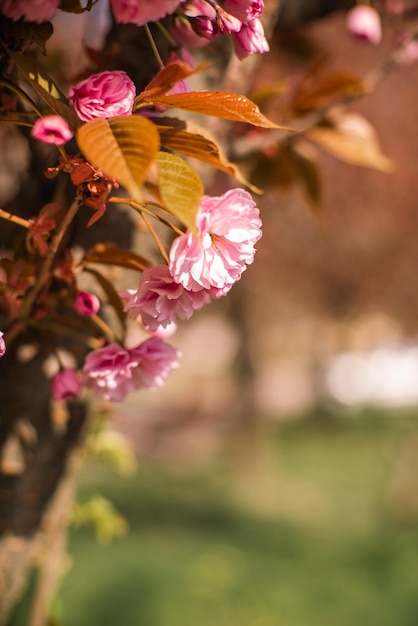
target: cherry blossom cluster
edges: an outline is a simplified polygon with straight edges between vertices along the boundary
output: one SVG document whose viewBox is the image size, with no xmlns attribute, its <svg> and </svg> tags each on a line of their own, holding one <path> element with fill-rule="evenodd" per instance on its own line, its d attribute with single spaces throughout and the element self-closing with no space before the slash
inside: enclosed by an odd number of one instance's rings
<svg viewBox="0 0 418 626">
<path fill-rule="evenodd" d="M 112 343 L 89 354 L 80 376 L 72 369 L 61 369 L 53 378 L 53 394 L 56 399 L 66 399 L 79 396 L 83 385 L 102 394 L 106 400 L 120 401 L 130 392 L 144 388 L 156 388 L 162 385 L 173 368 L 177 367 L 180 354 L 176 349 L 165 343 L 161 337 L 167 331 L 172 332 L 178 319 L 189 319 L 194 312 L 210 302 L 211 298 L 218 298 L 226 294 L 254 259 L 256 242 L 261 238 L 261 222 L 258 210 L 249 193 L 240 189 L 233 189 L 218 197 L 204 196 L 197 216 L 195 233 L 188 232 L 176 238 L 171 247 L 169 265 L 156 265 L 145 270 L 141 275 L 138 288 L 119 293 L 130 317 L 141 321 L 144 328 L 152 334 L 150 338 L 131 349 Z M 98 312 L 100 304 L 96 296 L 87 292 L 79 292 L 73 303 L 74 308 L 80 315 L 92 315 Z"/>
<path fill-rule="evenodd" d="M 241 60 L 251 54 L 262 54 L 270 50 L 259 18 L 264 8 L 264 0 L 221 0 L 217 2 L 210 0 L 101 0 L 109 3 L 111 12 L 116 22 L 141 26 L 170 16 L 168 26 L 171 34 L 179 43 L 187 48 L 202 47 L 222 35 L 231 35 L 235 52 Z M 0 11 L 7 17 L 15 21 L 22 19 L 30 22 L 41 23 L 52 19 L 59 8 L 59 0 L 0 0 Z"/>
<path fill-rule="evenodd" d="M 231 35 L 235 52 L 240 60 L 252 54 L 262 54 L 269 51 L 269 47 L 260 18 L 264 8 L 264 0 L 224 0 L 217 3 L 204 0 L 188 0 L 181 4 L 172 19 L 171 31 L 175 38 L 184 46 L 190 48 L 202 47 L 222 35 Z"/>
<path fill-rule="evenodd" d="M 152 332 L 159 332 L 176 323 L 177 319 L 189 319 L 195 311 L 201 308 L 213 298 L 217 299 L 226 294 L 240 277 L 247 266 L 253 262 L 255 253 L 255 245 L 261 236 L 261 223 L 259 211 L 249 193 L 241 189 L 233 189 L 218 197 L 204 196 L 196 220 L 196 233 L 188 232 L 176 238 L 171 246 L 169 265 L 158 265 L 145 270 L 142 274 L 137 291 L 121 292 L 121 296 L 125 301 L 125 309 L 133 319 L 140 317 L 145 328 Z"/>
<path fill-rule="evenodd" d="M 59 401 L 77 398 L 85 387 L 100 393 L 106 400 L 119 401 L 134 390 L 161 387 L 172 369 L 177 367 L 180 353 L 162 339 L 175 331 L 178 320 L 186 320 L 206 304 L 227 294 L 254 258 L 255 246 L 261 235 L 261 222 L 258 209 L 249 193 L 242 189 L 231 189 L 219 197 L 203 196 L 193 229 L 175 237 L 168 255 L 168 263 L 152 266 L 142 272 L 137 288 L 119 293 L 125 311 L 131 319 L 139 321 L 151 337 L 133 347 L 126 347 L 111 341 L 88 354 L 81 372 L 62 366 L 52 379 L 52 396 Z M 140 25 L 171 15 L 170 27 L 178 36 L 178 40 L 191 46 L 202 45 L 222 34 L 232 34 L 237 55 L 241 58 L 255 52 L 265 52 L 268 48 L 259 18 L 264 7 L 262 0 L 224 0 L 221 4 L 202 0 L 110 0 L 110 7 L 116 21 Z M 136 93 L 135 85 L 124 71 L 104 71 L 92 75 L 69 88 L 68 101 L 82 122 L 103 118 L 131 115 Z M 74 185 L 84 184 L 84 203 L 97 211 L 88 224 L 92 224 L 103 215 L 110 190 L 118 184 L 95 169 L 81 157 L 67 155 L 56 168 L 49 168 L 48 175 L 52 177 L 60 171 L 68 172 Z M 51 19 L 59 6 L 58 0 L 37 0 L 33 2 L 0 0 L 0 9 L 9 19 L 39 22 Z M 72 270 L 72 261 L 67 259 L 54 272 L 70 286 L 72 310 L 79 316 L 97 318 L 102 304 L 95 294 L 78 289 Z M 74 137 L 68 122 L 59 115 L 47 114 L 36 120 L 30 133 L 34 139 L 62 148 Z M 52 202 L 43 209 L 38 217 L 29 220 L 27 240 L 44 258 L 48 252 L 47 239 L 56 226 L 55 206 Z M 6 344 L 0 331 L 0 357 L 5 354 Z"/>
</svg>

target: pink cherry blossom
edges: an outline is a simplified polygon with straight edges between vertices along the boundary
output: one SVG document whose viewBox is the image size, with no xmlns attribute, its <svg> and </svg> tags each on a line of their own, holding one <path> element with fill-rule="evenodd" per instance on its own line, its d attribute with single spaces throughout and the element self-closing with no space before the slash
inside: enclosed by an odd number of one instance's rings
<svg viewBox="0 0 418 626">
<path fill-rule="evenodd" d="M 62 146 L 70 140 L 74 135 L 65 119 L 58 115 L 48 115 L 37 119 L 31 131 L 32 137 L 46 143 Z"/>
<path fill-rule="evenodd" d="M 106 71 L 96 74 L 94 74 L 70 88 L 69 93 L 69 100 L 80 118 L 84 121 L 88 121 L 95 118 L 110 118 L 116 116 L 131 114 L 136 91 L 134 83 L 124 71 Z"/>
<path fill-rule="evenodd" d="M 145 270 L 141 276 L 138 289 L 126 302 L 125 309 L 134 319 L 140 316 L 146 329 L 150 331 L 156 331 L 161 327 L 165 328 L 175 321 L 176 317 L 183 319 L 188 319 L 192 316 L 194 311 L 200 309 L 211 300 L 209 293 L 203 289 L 199 291 L 189 291 L 180 284 L 175 282 L 167 265 L 158 265 Z"/>
<path fill-rule="evenodd" d="M 0 357 L 3 357 L 6 351 L 6 344 L 4 338 L 3 340 L 4 334 L 1 330 L 0 332 Z"/>
<path fill-rule="evenodd" d="M 67 369 L 63 369 L 56 373 L 52 380 L 52 393 L 55 400 L 64 400 L 79 398 L 82 388 L 79 376 L 74 369 L 69 368 Z"/>
<path fill-rule="evenodd" d="M 79 291 L 73 302 L 73 308 L 80 314 L 86 316 L 90 316 L 95 314 L 99 311 L 100 307 L 100 301 L 98 297 L 94 294 L 84 291 Z"/>
<path fill-rule="evenodd" d="M 369 43 L 376 44 L 380 42 L 382 35 L 380 16 L 376 10 L 370 6 L 364 5 L 357 5 L 348 12 L 346 20 L 347 29 L 352 35 Z"/>
<path fill-rule="evenodd" d="M 239 19 L 227 12 L 222 10 L 218 12 L 218 17 L 220 32 L 224 35 L 228 35 L 234 33 L 239 32 L 242 27 L 242 23 Z"/>
<path fill-rule="evenodd" d="M 255 243 L 261 238 L 261 223 L 259 211 L 249 193 L 241 189 L 233 189 L 218 197 L 204 196 L 196 220 L 196 235 L 190 232 L 176 238 L 171 247 L 169 268 L 174 280 L 190 291 L 199 291 L 203 289 L 214 289 L 217 296 L 224 295 L 241 276 L 247 265 L 253 262 L 255 251 Z"/>
<path fill-rule="evenodd" d="M 150 22 L 158 20 L 169 14 L 173 13 L 182 0 L 110 0 L 111 8 L 116 22 L 136 24 L 138 27 Z"/>
<path fill-rule="evenodd" d="M 7 17 L 15 21 L 16 21 L 22 18 L 26 21 L 38 23 L 41 23 L 52 19 L 56 12 L 60 0 L 0 0 L 0 11 Z"/>
<path fill-rule="evenodd" d="M 151 337 L 130 351 L 133 359 L 138 361 L 139 365 L 134 371 L 134 375 L 137 389 L 146 388 L 155 389 L 163 386 L 168 376 L 172 369 L 178 367 L 178 360 L 181 355 L 180 351 L 167 344 L 160 337 Z"/>
<path fill-rule="evenodd" d="M 237 33 L 232 34 L 234 49 L 237 56 L 241 60 L 250 55 L 257 54 L 264 54 L 270 50 L 264 31 L 263 27 L 259 19 L 255 19 L 247 23 L 248 24 L 243 23 L 241 30 Z"/>
<path fill-rule="evenodd" d="M 264 4 L 263 0 L 223 0 L 222 6 L 224 10 L 240 20 L 242 22 L 247 23 L 255 19 L 260 17 L 264 9 Z"/>
<path fill-rule="evenodd" d="M 153 336 L 163 338 L 161 339 L 167 338 L 172 336 L 176 333 L 177 329 L 177 325 L 175 322 L 171 322 L 166 326 L 162 326 L 164 325 L 158 326 L 155 330 L 151 331 L 150 331 Z"/>
<path fill-rule="evenodd" d="M 83 379 L 87 387 L 102 393 L 105 399 L 115 401 L 122 401 L 127 394 L 135 390 L 146 388 L 156 388 L 163 385 L 171 370 L 178 366 L 179 351 L 167 344 L 161 339 L 157 337 L 152 337 L 132 349 L 124 348 L 117 344 L 111 344 L 95 351 L 87 356 L 83 370 Z"/>
</svg>

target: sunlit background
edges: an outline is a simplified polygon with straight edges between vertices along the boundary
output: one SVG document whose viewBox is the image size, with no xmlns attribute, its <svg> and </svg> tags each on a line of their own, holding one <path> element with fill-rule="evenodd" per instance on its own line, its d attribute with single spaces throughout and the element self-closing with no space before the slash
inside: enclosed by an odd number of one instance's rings
<svg viewBox="0 0 418 626">
<path fill-rule="evenodd" d="M 181 368 L 175 371 L 163 391 L 134 394 L 104 416 L 104 407 L 96 408 L 112 429 L 105 446 L 118 448 L 123 434 L 131 447 L 130 451 L 107 452 L 123 469 L 132 469 L 130 453 L 135 455 L 137 467 L 128 477 L 85 453 L 78 463 L 78 502 L 60 589 L 51 612 L 65 626 L 416 626 L 418 624 L 418 66 L 402 67 L 386 78 L 375 91 L 350 108 L 373 124 L 384 156 L 394 160 L 392 174 L 345 164 L 307 143 L 305 149 L 316 150 L 321 175 L 321 215 L 312 214 L 299 187 L 285 186 L 268 176 L 266 192 L 258 201 L 263 215 L 264 237 L 259 244 L 255 262 L 226 299 L 197 314 L 170 341 L 183 351 Z M 253 91 L 305 70 L 313 55 L 329 55 L 333 66 L 363 75 L 381 63 L 393 46 L 393 33 L 377 48 L 359 46 L 346 35 L 342 12 L 298 27 L 276 32 L 272 51 L 264 60 Z M 14 624 L 24 623 L 26 606 L 19 607 Z"/>
</svg>

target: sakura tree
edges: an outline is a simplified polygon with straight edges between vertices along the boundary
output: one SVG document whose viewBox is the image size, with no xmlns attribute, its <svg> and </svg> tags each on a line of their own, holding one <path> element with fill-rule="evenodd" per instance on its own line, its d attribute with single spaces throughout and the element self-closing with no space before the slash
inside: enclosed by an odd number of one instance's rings
<svg viewBox="0 0 418 626">
<path fill-rule="evenodd" d="M 209 70 L 203 56 L 214 44 L 236 62 L 270 51 L 265 31 L 277 18 L 278 2 L 269 7 L 267 24 L 262 0 L 35 0 L 0 0 L 0 122 L 29 148 L 35 191 L 27 183 L 0 210 L 0 383 L 2 398 L 0 417 L 0 624 L 4 624 L 23 587 L 46 511 L 65 476 L 72 451 L 81 443 L 85 429 L 89 394 L 117 403 L 133 391 L 160 388 L 181 361 L 181 353 L 166 340 L 178 324 L 212 301 L 227 296 L 253 261 L 263 231 L 255 188 L 204 124 L 191 121 L 190 114 L 241 124 L 247 130 L 235 141 L 234 153 L 256 153 L 274 168 L 277 152 L 270 147 L 279 146 L 280 158 L 297 162 L 297 142 L 310 131 L 339 130 L 330 123 L 332 106 L 366 92 L 366 86 L 354 77 L 343 76 L 327 85 L 316 80 L 315 89 L 295 91 L 289 106 L 291 125 L 265 117 L 257 104 L 239 92 L 192 88 L 189 84 Z M 117 68 L 119 47 L 85 48 L 91 65 L 69 83 L 57 70 L 47 49 L 55 20 L 65 13 L 79 18 L 100 8 L 105 27 L 102 40 L 111 40 L 112 29 L 127 29 L 148 46 L 142 69 L 155 66 L 152 77 L 141 82 L 133 70 Z M 153 245 L 150 253 L 113 241 L 112 232 L 99 230 L 109 215 L 122 207 L 140 220 Z M 380 36 L 379 14 L 367 6 L 349 16 L 348 27 L 354 35 L 376 44 Z M 190 158 L 230 176 L 230 184 L 217 195 L 206 194 L 200 171 L 189 162 Z M 117 267 L 136 271 L 139 278 L 126 289 L 120 289 L 106 270 Z M 135 323 L 147 338 L 131 343 L 128 326 Z M 296 175 L 306 183 L 306 159 Z M 401 50 L 414 55 L 412 38 Z M 307 182 L 311 202 L 316 194 Z M 257 129 L 253 144 L 249 128 Z M 18 460 L 10 451 L 18 449 Z"/>
</svg>

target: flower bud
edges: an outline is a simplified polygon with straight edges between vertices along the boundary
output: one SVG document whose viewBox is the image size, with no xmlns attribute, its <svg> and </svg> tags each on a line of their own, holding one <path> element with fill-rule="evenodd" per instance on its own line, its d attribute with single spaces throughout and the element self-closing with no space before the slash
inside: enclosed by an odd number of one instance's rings
<svg viewBox="0 0 418 626">
<path fill-rule="evenodd" d="M 65 400 L 78 398 L 81 392 L 82 387 L 77 372 L 73 369 L 63 369 L 56 373 L 52 380 L 52 393 L 55 400 Z"/>
<path fill-rule="evenodd" d="M 350 10 L 347 15 L 346 25 L 348 30 L 352 35 L 369 43 L 376 44 L 380 42 L 382 36 L 380 16 L 374 8 L 366 5 L 358 5 Z"/>
<path fill-rule="evenodd" d="M 84 291 L 80 291 L 77 295 L 73 302 L 73 307 L 75 311 L 82 315 L 86 316 L 90 316 L 95 314 L 99 311 L 100 307 L 100 301 L 96 295 Z"/>
<path fill-rule="evenodd" d="M 48 115 L 38 119 L 35 123 L 31 131 L 31 136 L 34 138 L 47 143 L 61 146 L 68 142 L 73 136 L 73 134 L 68 124 L 65 119 L 58 115 Z"/>
</svg>

